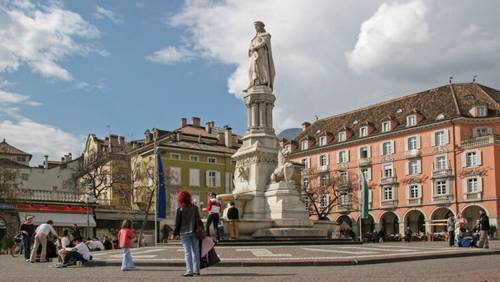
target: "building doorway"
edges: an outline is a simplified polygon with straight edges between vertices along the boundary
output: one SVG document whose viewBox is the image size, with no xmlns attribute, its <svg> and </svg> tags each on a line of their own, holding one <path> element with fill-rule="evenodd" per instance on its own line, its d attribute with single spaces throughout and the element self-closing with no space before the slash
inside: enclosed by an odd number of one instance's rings
<svg viewBox="0 0 500 282">
<path fill-rule="evenodd" d="M 386 235 L 395 234 L 399 234 L 399 219 L 397 215 L 393 212 L 385 212 L 381 217 L 380 222 L 383 229 Z"/>
<path fill-rule="evenodd" d="M 467 221 L 467 227 L 470 231 L 476 224 L 477 220 L 479 220 L 479 211 L 481 210 L 487 214 L 486 210 L 479 206 L 473 205 L 472 205 L 463 209 L 462 213 L 462 217 L 464 217 Z"/>
<path fill-rule="evenodd" d="M 405 229 L 407 227 L 406 226 L 410 226 L 412 233 L 417 233 L 421 232 L 425 233 L 426 232 L 425 227 L 425 217 L 423 213 L 421 211 L 417 210 L 412 210 L 407 213 L 407 214 L 405 218 Z"/>
<path fill-rule="evenodd" d="M 432 225 L 431 223 L 433 233 L 443 232 L 447 232 L 447 220 L 451 215 L 452 217 L 453 213 L 450 209 L 445 207 L 442 207 L 437 209 L 432 213 L 431 217 Z"/>
</svg>

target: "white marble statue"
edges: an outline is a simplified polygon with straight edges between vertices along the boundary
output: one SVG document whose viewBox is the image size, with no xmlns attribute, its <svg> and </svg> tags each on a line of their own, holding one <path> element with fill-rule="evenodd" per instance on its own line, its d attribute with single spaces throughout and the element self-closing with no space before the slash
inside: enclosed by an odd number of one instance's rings
<svg viewBox="0 0 500 282">
<path fill-rule="evenodd" d="M 271 35 L 266 32 L 264 23 L 260 21 L 256 21 L 254 24 L 257 33 L 250 43 L 248 54 L 250 59 L 249 68 L 249 88 L 254 86 L 265 85 L 272 89 L 273 89 L 273 83 L 275 75 L 274 63 L 273 60 L 271 46 Z"/>
<path fill-rule="evenodd" d="M 278 153 L 278 162 L 277 166 L 271 175 L 271 182 L 273 183 L 284 182 L 288 182 L 292 180 L 293 174 L 295 169 L 288 156 L 288 152 L 283 148 L 281 148 Z"/>
</svg>

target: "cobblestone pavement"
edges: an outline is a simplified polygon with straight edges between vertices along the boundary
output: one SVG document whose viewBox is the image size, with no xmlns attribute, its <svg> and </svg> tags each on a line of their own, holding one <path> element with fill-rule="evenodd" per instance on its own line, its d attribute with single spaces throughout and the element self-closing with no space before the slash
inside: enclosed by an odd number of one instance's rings
<svg viewBox="0 0 500 282">
<path fill-rule="evenodd" d="M 417 242 L 411 243 L 396 242 L 392 243 L 353 245 L 305 245 L 283 246 L 218 246 L 216 250 L 225 266 L 283 265 L 302 265 L 351 264 L 405 260 L 434 257 L 475 255 L 500 251 L 500 244 L 492 243 L 491 249 L 463 248 L 448 248 L 445 242 Z M 184 263 L 182 246 L 178 245 L 169 245 L 158 247 L 148 247 L 132 250 L 132 256 L 138 265 L 155 265 L 176 266 Z M 119 264 L 122 256 L 121 249 L 111 251 L 93 253 L 96 261 L 111 264 Z"/>
<path fill-rule="evenodd" d="M 0 281 L 69 281 L 73 282 L 84 281 L 182 281 L 190 280 L 211 281 L 348 281 L 460 281 L 500 281 L 500 255 L 487 255 L 474 257 L 452 258 L 426 260 L 350 266 L 338 266 L 270 267 L 212 267 L 202 271 L 202 276 L 190 278 L 180 277 L 184 271 L 184 267 L 166 267 L 140 266 L 134 271 L 124 272 L 117 266 L 71 267 L 64 269 L 54 268 L 52 263 L 42 263 L 32 264 L 26 263 L 20 258 L 14 258 L 5 255 L 0 257 Z"/>
</svg>

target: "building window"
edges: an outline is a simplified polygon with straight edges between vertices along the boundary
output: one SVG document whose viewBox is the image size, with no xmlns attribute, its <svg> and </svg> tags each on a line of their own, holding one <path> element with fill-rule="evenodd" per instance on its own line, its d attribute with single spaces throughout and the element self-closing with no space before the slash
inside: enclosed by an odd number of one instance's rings
<svg viewBox="0 0 500 282">
<path fill-rule="evenodd" d="M 322 193 L 320 197 L 320 203 L 321 207 L 326 208 L 324 207 L 328 207 L 329 203 L 329 195 L 325 193 Z"/>
<path fill-rule="evenodd" d="M 176 153 L 171 153 L 170 156 L 171 159 L 175 160 L 179 160 L 180 158 L 180 154 Z"/>
<path fill-rule="evenodd" d="M 304 166 L 306 168 L 310 168 L 310 165 L 309 158 L 303 158 L 301 161 L 301 162 Z"/>
<path fill-rule="evenodd" d="M 343 150 L 345 151 L 339 151 L 338 153 L 339 163 L 346 163 L 348 161 L 347 158 L 347 151 Z"/>
<path fill-rule="evenodd" d="M 303 189 L 304 191 L 308 191 L 310 190 L 309 179 L 310 178 L 304 178 L 303 181 Z"/>
<path fill-rule="evenodd" d="M 413 184 L 408 187 L 409 197 L 409 199 L 415 199 L 420 198 L 420 185 L 416 184 Z"/>
<path fill-rule="evenodd" d="M 391 186 L 384 186 L 382 190 L 383 194 L 382 196 L 384 201 L 387 200 L 393 200 L 394 193 L 393 192 L 393 187 Z"/>
<path fill-rule="evenodd" d="M 391 131 L 391 123 L 390 121 L 386 121 L 382 123 L 382 132 L 387 132 Z"/>
<path fill-rule="evenodd" d="M 486 136 L 491 134 L 491 129 L 489 128 L 475 128 L 474 131 L 476 137 Z"/>
<path fill-rule="evenodd" d="M 344 131 L 342 131 L 338 133 L 338 136 L 339 142 L 343 142 L 346 141 L 346 132 Z"/>
<path fill-rule="evenodd" d="M 466 152 L 466 167 L 473 167 L 478 165 L 478 153 L 476 151 Z"/>
<path fill-rule="evenodd" d="M 319 139 L 319 146 L 325 146 L 327 142 L 325 141 L 327 141 L 326 136 L 321 136 Z"/>
<path fill-rule="evenodd" d="M 348 171 L 346 170 L 341 170 L 339 176 L 339 181 L 343 183 L 347 183 L 348 181 Z"/>
<path fill-rule="evenodd" d="M 320 155 L 319 158 L 319 166 L 327 166 L 328 164 L 328 162 L 327 155 Z"/>
<path fill-rule="evenodd" d="M 393 169 L 392 165 L 384 165 L 383 172 L 383 178 L 389 178 L 393 176 Z"/>
<path fill-rule="evenodd" d="M 321 176 L 320 177 L 320 187 L 325 187 L 329 185 L 329 176 L 327 175 L 323 175 Z"/>
<path fill-rule="evenodd" d="M 436 195 L 447 195 L 447 184 L 445 180 L 440 180 L 442 181 L 436 181 Z"/>
<path fill-rule="evenodd" d="M 392 142 L 390 141 L 386 141 L 388 142 L 384 142 L 382 146 L 382 154 L 385 156 L 391 155 L 392 153 Z"/>
<path fill-rule="evenodd" d="M 408 161 L 408 174 L 410 175 L 414 175 L 419 173 L 419 161 L 417 160 L 412 160 Z"/>
<path fill-rule="evenodd" d="M 308 148 L 308 142 L 307 140 L 303 140 L 302 142 L 301 140 L 301 150 L 307 150 Z"/>
<path fill-rule="evenodd" d="M 189 185 L 192 186 L 198 187 L 200 186 L 200 182 L 199 169 L 189 169 Z"/>
<path fill-rule="evenodd" d="M 418 145 L 417 138 L 416 136 L 412 136 L 407 139 L 407 146 L 409 151 L 413 150 L 417 150 L 418 149 Z"/>
<path fill-rule="evenodd" d="M 360 137 L 363 137 L 368 136 L 368 127 L 366 126 L 364 126 L 359 129 L 359 133 Z"/>
<path fill-rule="evenodd" d="M 339 198 L 338 196 L 339 202 L 338 200 L 339 205 L 343 207 L 348 206 L 350 206 L 351 203 L 350 198 L 348 193 L 340 193 Z"/>
<path fill-rule="evenodd" d="M 170 184 L 173 185 L 181 185 L 181 168 L 179 167 L 170 167 Z"/>
<path fill-rule="evenodd" d="M 468 178 L 466 184 L 467 182 L 466 192 L 469 193 L 474 193 L 479 192 L 479 182 L 477 177 L 473 177 L 475 178 Z"/>
<path fill-rule="evenodd" d="M 216 163 L 217 162 L 217 158 L 213 157 L 208 157 L 208 163 Z"/>
<path fill-rule="evenodd" d="M 447 169 L 446 158 L 446 156 L 442 155 L 444 156 L 437 156 L 436 159 L 436 170 L 443 170 Z"/>
<path fill-rule="evenodd" d="M 217 173 L 214 171 L 208 171 L 207 176 L 207 186 L 210 187 L 216 187 L 216 183 Z"/>
<path fill-rule="evenodd" d="M 29 178 L 29 174 L 25 173 L 23 173 L 22 172 L 21 177 L 23 181 L 27 181 Z"/>
<path fill-rule="evenodd" d="M 199 156 L 194 155 L 190 155 L 190 161 L 197 162 L 199 161 Z"/>
<path fill-rule="evenodd" d="M 417 116 L 415 115 L 410 115 L 408 116 L 407 117 L 407 125 L 408 127 L 413 126 L 415 126 L 417 123 Z"/>
<path fill-rule="evenodd" d="M 480 105 L 476 106 L 476 116 L 479 117 L 486 117 L 487 115 L 487 107 L 483 105 Z"/>
<path fill-rule="evenodd" d="M 442 146 L 446 144 L 447 142 L 446 133 L 443 129 L 443 131 L 437 131 L 434 133 L 435 141 L 435 146 Z"/>
<path fill-rule="evenodd" d="M 368 146 L 362 146 L 364 147 L 360 147 L 360 153 L 359 157 L 360 159 L 364 159 L 369 158 L 369 150 Z"/>
<path fill-rule="evenodd" d="M 307 212 L 310 212 L 310 209 L 311 201 L 309 197 L 310 196 L 305 195 L 303 199 L 304 199 L 305 208 Z"/>
</svg>

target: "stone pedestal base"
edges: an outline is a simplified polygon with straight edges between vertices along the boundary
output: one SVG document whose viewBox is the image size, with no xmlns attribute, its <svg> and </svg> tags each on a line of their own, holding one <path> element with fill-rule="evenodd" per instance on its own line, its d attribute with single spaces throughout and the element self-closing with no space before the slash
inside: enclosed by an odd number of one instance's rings
<svg viewBox="0 0 500 282">
<path fill-rule="evenodd" d="M 309 221 L 307 212 L 304 203 L 300 200 L 300 195 L 296 189 L 294 184 L 290 182 L 281 182 L 277 183 L 268 184 L 265 194 L 266 202 L 266 218 L 284 220 L 288 219 L 299 220 L 305 220 Z"/>
</svg>

